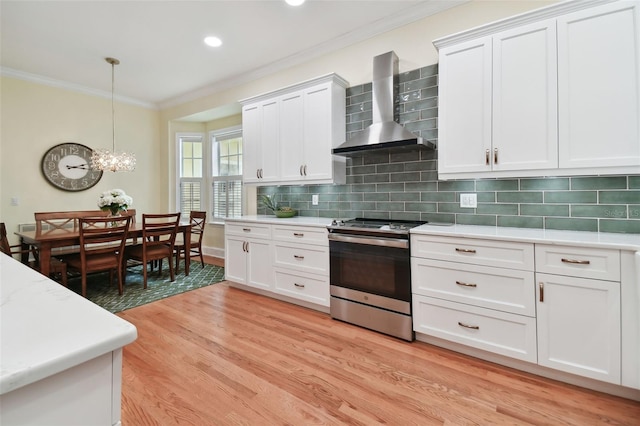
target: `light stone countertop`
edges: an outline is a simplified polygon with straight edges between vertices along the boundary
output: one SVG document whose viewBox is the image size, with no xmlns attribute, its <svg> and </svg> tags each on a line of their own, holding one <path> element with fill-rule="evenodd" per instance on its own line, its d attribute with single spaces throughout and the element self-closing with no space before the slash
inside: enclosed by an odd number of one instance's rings
<svg viewBox="0 0 640 426">
<path fill-rule="evenodd" d="M 466 238 L 479 238 L 506 241 L 513 241 L 562 245 L 563 244 L 636 251 L 640 251 L 640 234 L 605 233 L 578 231 L 552 230 L 469 225 L 468 225 L 429 223 L 410 230 L 411 234 L 450 236 Z M 237 218 L 229 218 L 224 222 L 251 222 L 271 224 L 281 224 L 326 227 L 331 224 L 332 218 L 296 216 L 292 218 L 278 218 L 273 215 L 248 215 Z"/>
<path fill-rule="evenodd" d="M 565 244 L 569 245 L 587 247 L 617 249 L 621 250 L 640 251 L 640 234 L 604 233 L 593 232 L 535 229 L 466 225 L 432 224 L 426 224 L 411 230 L 411 234 L 418 235 L 431 235 L 448 236 L 464 238 L 478 238 L 503 241 L 512 241 L 561 245 Z"/>
<path fill-rule="evenodd" d="M 319 217 L 296 216 L 291 218 L 278 218 L 274 215 L 247 215 L 237 218 L 229 218 L 225 219 L 225 222 L 251 222 L 271 224 L 288 225 L 314 226 L 319 227 L 325 227 L 331 224 L 333 218 Z"/>
<path fill-rule="evenodd" d="M 137 339 L 137 329 L 131 324 L 5 254 L 0 253 L 0 395 L 38 381 L 122 347 Z"/>
</svg>

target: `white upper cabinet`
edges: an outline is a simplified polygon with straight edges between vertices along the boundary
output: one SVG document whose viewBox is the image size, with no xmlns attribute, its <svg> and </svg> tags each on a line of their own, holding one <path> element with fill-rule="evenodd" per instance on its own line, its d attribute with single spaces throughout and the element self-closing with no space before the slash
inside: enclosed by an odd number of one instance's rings
<svg viewBox="0 0 640 426">
<path fill-rule="evenodd" d="M 585 168 L 607 166 L 640 166 L 640 29 L 640 18 L 638 2 L 623 1 L 577 12 L 558 18 L 558 62 L 560 126 L 560 168 Z"/>
<path fill-rule="evenodd" d="M 487 37 L 446 48 L 440 49 L 439 78 L 439 140 L 438 149 L 438 165 L 439 173 L 460 173 L 490 170 L 490 165 L 485 164 L 485 152 L 491 148 L 491 38 Z"/>
<path fill-rule="evenodd" d="M 243 178 L 246 183 L 271 182 L 277 180 L 279 159 L 277 150 L 279 133 L 278 122 L 280 104 L 272 100 L 243 106 L 243 156 L 244 160 L 243 169 Z"/>
<path fill-rule="evenodd" d="M 438 166 L 440 179 L 488 177 L 550 176 L 584 174 L 615 174 L 640 172 L 640 58 L 639 1 L 594 1 L 585 2 L 564 2 L 433 41 L 440 56 Z"/>
<path fill-rule="evenodd" d="M 557 143 L 557 83 L 556 72 L 557 66 L 555 21 L 548 20 L 499 33 L 493 37 L 493 78 L 492 151 L 489 161 L 495 171 L 507 170 L 556 169 L 558 164 Z"/>
<path fill-rule="evenodd" d="M 243 121 L 244 135 L 243 140 L 245 156 L 244 179 L 246 183 L 270 184 L 287 183 L 344 183 L 346 172 L 346 158 L 332 155 L 332 148 L 345 141 L 346 133 L 346 90 L 347 82 L 335 74 L 326 76 L 243 101 Z M 252 111 L 256 107 L 264 109 L 260 117 Z M 273 105 L 272 111 L 264 108 Z M 254 123 L 260 120 L 260 126 Z M 262 159 L 261 163 L 255 159 Z"/>
</svg>

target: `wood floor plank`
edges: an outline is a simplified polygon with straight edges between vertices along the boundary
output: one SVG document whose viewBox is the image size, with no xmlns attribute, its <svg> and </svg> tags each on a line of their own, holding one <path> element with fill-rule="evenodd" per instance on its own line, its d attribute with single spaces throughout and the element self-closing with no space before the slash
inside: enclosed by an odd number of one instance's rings
<svg viewBox="0 0 640 426">
<path fill-rule="evenodd" d="M 122 414 L 122 425 L 376 425 L 485 425 L 489 424 L 536 425 L 639 425 L 640 403 L 580 388 L 511 369 L 419 342 L 406 342 L 331 319 L 329 315 L 229 287 L 226 283 L 220 283 L 118 313 L 138 328 L 139 339 L 124 349 Z"/>
</svg>

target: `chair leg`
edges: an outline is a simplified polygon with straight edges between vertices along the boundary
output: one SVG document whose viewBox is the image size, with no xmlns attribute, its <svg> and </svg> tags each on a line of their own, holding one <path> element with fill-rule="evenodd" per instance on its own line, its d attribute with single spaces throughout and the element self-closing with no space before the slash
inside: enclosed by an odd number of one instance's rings
<svg viewBox="0 0 640 426">
<path fill-rule="evenodd" d="M 146 289 L 147 287 L 147 273 L 148 265 L 147 263 L 143 263 L 144 267 L 143 268 L 143 279 L 144 287 L 142 288 Z"/>
<path fill-rule="evenodd" d="M 117 269 L 118 279 L 118 287 L 119 295 L 122 296 L 123 294 L 124 282 L 123 284 L 124 278 L 124 274 L 121 266 Z"/>
<path fill-rule="evenodd" d="M 60 265 L 61 271 L 61 281 L 64 287 L 68 287 L 67 278 L 67 266 L 65 263 L 61 263 Z"/>
<path fill-rule="evenodd" d="M 171 282 L 175 281 L 175 272 L 173 266 L 173 264 L 169 258 L 168 264 L 169 262 L 169 267 Z M 163 260 L 159 261 L 162 262 L 162 261 Z"/>
<path fill-rule="evenodd" d="M 202 251 L 200 249 L 199 254 L 202 268 L 204 268 L 204 260 Z"/>
<path fill-rule="evenodd" d="M 181 249 L 177 248 L 179 249 L 176 249 L 175 269 L 176 273 L 179 271 L 179 263 L 181 256 Z M 186 256 L 186 251 L 185 254 Z"/>
<path fill-rule="evenodd" d="M 86 272 L 84 272 L 82 273 L 81 282 L 81 292 L 82 296 L 86 298 L 87 286 L 87 279 Z"/>
</svg>

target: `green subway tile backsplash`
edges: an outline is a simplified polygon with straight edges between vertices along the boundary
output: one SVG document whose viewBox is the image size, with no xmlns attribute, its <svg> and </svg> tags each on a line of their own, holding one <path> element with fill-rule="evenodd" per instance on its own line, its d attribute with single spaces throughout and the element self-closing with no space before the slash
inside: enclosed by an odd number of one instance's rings
<svg viewBox="0 0 640 426">
<path fill-rule="evenodd" d="M 640 233 L 640 176 L 592 176 L 453 180 L 449 181 L 437 181 L 437 151 L 412 149 L 392 152 L 372 152 L 347 159 L 347 177 L 345 185 L 303 185 L 258 187 L 258 194 L 277 194 L 277 200 L 298 210 L 300 215 L 322 217 L 367 217 L 385 219 L 424 220 L 432 222 L 509 227 L 631 233 Z M 437 143 L 437 125 L 438 109 L 437 82 L 438 64 L 400 74 L 396 114 L 405 127 L 426 139 Z M 346 139 L 372 124 L 372 84 L 368 83 L 347 89 Z M 460 193 L 477 193 L 478 208 L 460 208 L 459 203 Z M 319 205 L 312 206 L 311 194 L 319 194 Z M 258 214 L 268 213 L 258 202 Z"/>
</svg>

